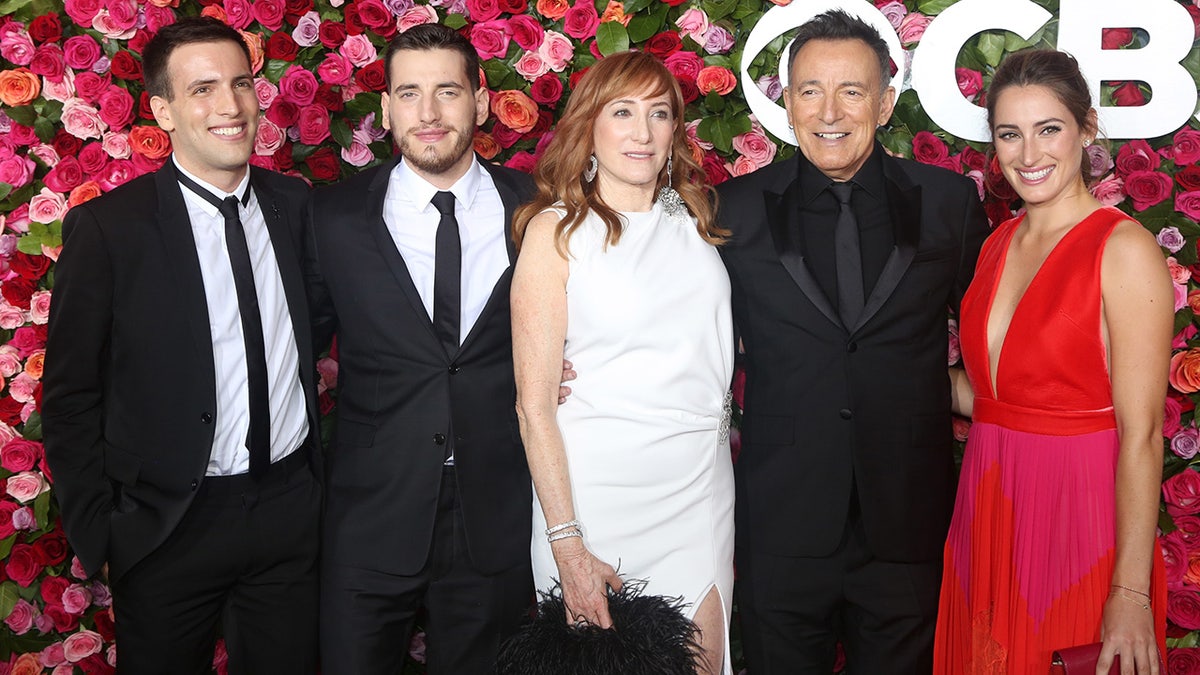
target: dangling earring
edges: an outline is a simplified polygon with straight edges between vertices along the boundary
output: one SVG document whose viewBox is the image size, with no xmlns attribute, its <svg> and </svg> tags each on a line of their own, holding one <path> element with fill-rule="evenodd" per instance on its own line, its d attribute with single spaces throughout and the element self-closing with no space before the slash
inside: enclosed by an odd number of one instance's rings
<svg viewBox="0 0 1200 675">
<path fill-rule="evenodd" d="M 665 213 L 669 216 L 679 218 L 686 217 L 688 213 L 686 204 L 677 191 L 673 189 L 672 165 L 672 158 L 669 154 L 667 165 L 666 163 L 668 183 L 660 189 L 658 196 L 658 200 L 662 205 Z"/>
<path fill-rule="evenodd" d="M 595 179 L 598 171 L 598 162 L 596 157 L 593 153 L 590 157 L 590 166 L 584 171 L 583 176 L 585 182 L 590 183 Z"/>
</svg>

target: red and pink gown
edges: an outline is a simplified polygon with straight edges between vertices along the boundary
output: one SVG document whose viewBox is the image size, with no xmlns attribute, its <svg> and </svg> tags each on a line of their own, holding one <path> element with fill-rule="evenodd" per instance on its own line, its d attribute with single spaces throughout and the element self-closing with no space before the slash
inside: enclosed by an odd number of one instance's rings
<svg viewBox="0 0 1200 675">
<path fill-rule="evenodd" d="M 987 340 L 988 317 L 1019 216 L 1002 224 L 984 244 L 972 283 L 961 305 L 960 336 L 965 368 L 975 393 L 973 421 L 962 466 L 955 507 L 944 554 L 944 569 L 935 642 L 935 673 L 951 675 L 1046 675 L 1054 649 L 1099 641 L 1102 610 L 1110 591 L 1115 545 L 1115 482 L 1118 442 L 1105 345 L 1102 338 L 1100 268 L 1104 246 L 1115 225 L 1129 217 L 1114 208 L 1100 208 L 1067 232 L 1048 256 L 1020 300 L 1003 341 L 994 384 L 991 377 Z M 1156 546 L 1150 586 L 1159 650 L 1164 656 L 1166 592 L 1162 557 Z"/>
</svg>

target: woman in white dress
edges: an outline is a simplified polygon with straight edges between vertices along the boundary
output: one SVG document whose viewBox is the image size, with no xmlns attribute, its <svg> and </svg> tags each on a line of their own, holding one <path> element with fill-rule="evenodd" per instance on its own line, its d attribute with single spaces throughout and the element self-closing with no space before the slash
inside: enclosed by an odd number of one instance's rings
<svg viewBox="0 0 1200 675">
<path fill-rule="evenodd" d="M 727 233 L 714 224 L 710 189 L 688 147 L 683 124 L 684 103 L 676 80 L 656 57 L 631 51 L 597 61 L 579 82 L 536 170 L 538 197 L 516 214 L 513 234 L 521 250 L 512 283 L 513 332 L 519 421 L 535 489 L 532 559 L 536 586 L 546 592 L 559 579 L 569 618 L 610 628 L 605 588 L 622 585 L 617 575 L 648 580 L 644 593 L 684 598 L 686 614 L 699 628 L 698 672 L 730 673 L 727 641 L 733 578 L 733 480 L 728 441 L 728 390 L 734 365 L 729 281 L 716 249 Z M 566 404 L 557 405 L 564 356 L 579 373 Z"/>
</svg>

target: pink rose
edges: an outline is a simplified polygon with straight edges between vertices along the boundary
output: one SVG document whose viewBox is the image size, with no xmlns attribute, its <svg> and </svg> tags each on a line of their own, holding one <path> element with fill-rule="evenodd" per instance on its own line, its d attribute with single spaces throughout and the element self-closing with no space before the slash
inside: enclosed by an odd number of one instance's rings
<svg viewBox="0 0 1200 675">
<path fill-rule="evenodd" d="M 286 70 L 279 83 L 280 98 L 299 106 L 305 106 L 313 103 L 318 85 L 316 78 L 313 73 L 298 65 L 292 65 Z"/>
<path fill-rule="evenodd" d="M 376 48 L 364 34 L 349 36 L 337 51 L 357 67 L 361 68 L 366 66 L 377 59 L 378 54 Z"/>
<path fill-rule="evenodd" d="M 320 379 L 319 385 L 327 390 L 336 387 L 338 376 L 338 365 L 337 361 L 328 357 L 320 359 L 317 363 L 317 368 Z"/>
<path fill-rule="evenodd" d="M 47 99 L 62 102 L 76 96 L 76 90 L 74 84 L 74 73 L 68 69 L 58 83 L 44 78 L 42 84 L 42 96 Z"/>
<path fill-rule="evenodd" d="M 27 321 L 27 317 L 21 309 L 13 306 L 6 302 L 0 301 L 0 328 L 7 330 L 12 330 L 21 326 Z M 7 357 L 2 353 L 0 353 L 0 367 L 2 367 Z M 5 376 L 11 376 L 11 373 Z"/>
<path fill-rule="evenodd" d="M 66 39 L 64 45 L 63 56 L 66 65 L 75 70 L 88 70 L 102 54 L 100 47 L 94 39 L 87 35 L 77 35 Z"/>
<path fill-rule="evenodd" d="M 1126 176 L 1124 186 L 1125 190 L 1132 200 L 1134 208 L 1139 211 L 1144 210 L 1166 199 L 1172 193 L 1173 183 L 1171 177 L 1164 173 L 1150 170 L 1144 171 L 1133 171 Z"/>
<path fill-rule="evenodd" d="M 329 111 L 321 105 L 314 104 L 301 107 L 298 121 L 299 141 L 307 145 L 317 145 L 330 136 L 330 122 Z"/>
<path fill-rule="evenodd" d="M 263 26 L 272 31 L 277 31 L 282 27 L 283 23 L 285 8 L 285 3 L 281 0 L 255 0 L 252 7 L 252 12 L 256 20 Z"/>
<path fill-rule="evenodd" d="M 537 50 L 543 39 L 544 30 L 539 21 L 531 15 L 525 14 L 520 14 L 509 18 L 508 27 L 513 40 L 524 50 L 529 51 Z"/>
<path fill-rule="evenodd" d="M 149 2 L 143 6 L 146 22 L 146 29 L 151 33 L 156 33 L 162 28 L 175 22 L 176 18 L 175 13 L 168 7 L 159 6 L 153 2 Z"/>
<path fill-rule="evenodd" d="M 549 71 L 549 66 L 537 52 L 524 52 L 513 66 L 516 72 L 526 80 L 532 82 Z"/>
<path fill-rule="evenodd" d="M 732 139 L 732 144 L 733 149 L 754 163 L 757 168 L 761 168 L 772 163 L 778 147 L 766 137 L 760 130 L 753 129 Z"/>
<path fill-rule="evenodd" d="M 707 15 L 703 10 L 696 8 L 692 8 L 685 11 L 675 22 L 683 36 L 689 36 L 698 44 L 703 45 L 705 41 L 704 37 L 710 26 L 710 22 Z"/>
<path fill-rule="evenodd" d="M 293 40 L 301 47 L 308 47 L 316 45 L 319 41 L 319 29 L 321 20 L 319 15 L 316 11 L 310 10 L 299 18 L 292 33 Z"/>
<path fill-rule="evenodd" d="M 74 584 L 66 589 L 62 595 L 62 604 L 65 610 L 70 614 L 81 615 L 92 604 L 92 597 L 90 591 L 85 587 L 79 584 Z"/>
<path fill-rule="evenodd" d="M 343 148 L 340 153 L 342 160 L 353 166 L 360 167 L 364 166 L 374 160 L 374 154 L 371 150 L 368 145 L 354 140 L 348 148 Z"/>
<path fill-rule="evenodd" d="M 490 20 L 477 23 L 472 26 L 470 32 L 470 40 L 482 60 L 494 58 L 503 59 L 508 51 L 509 41 L 507 22 L 503 20 Z"/>
<path fill-rule="evenodd" d="M 418 5 L 406 11 L 398 17 L 398 23 L 399 31 L 403 32 L 415 26 L 430 23 L 438 23 L 438 17 L 436 11 L 431 7 L 427 5 Z"/>
<path fill-rule="evenodd" d="M 1200 131 L 1187 127 L 1185 127 L 1176 133 L 1173 139 L 1173 160 L 1175 164 L 1181 167 L 1185 165 L 1200 163 Z"/>
<path fill-rule="evenodd" d="M 24 504 L 30 502 L 42 493 L 48 490 L 49 486 L 42 474 L 36 471 L 25 471 L 13 475 L 8 478 L 6 488 L 7 494 L 20 503 Z"/>
<path fill-rule="evenodd" d="M 321 81 L 333 85 L 343 86 L 350 83 L 353 72 L 353 65 L 343 56 L 334 52 L 330 52 L 325 55 L 325 60 L 317 67 L 317 73 Z M 262 106 L 263 110 L 270 105 Z"/>
<path fill-rule="evenodd" d="M 47 166 L 53 168 L 61 159 L 53 146 L 42 143 L 33 144 L 29 149 L 29 155 L 38 160 Z"/>
<path fill-rule="evenodd" d="M 956 68 L 955 71 L 958 88 L 965 98 L 971 100 L 982 90 L 983 84 L 982 74 L 978 71 L 966 68 Z"/>
<path fill-rule="evenodd" d="M 62 219 L 68 208 L 66 201 L 61 195 L 44 186 L 30 201 L 30 219 L 34 222 L 48 224 Z"/>
<path fill-rule="evenodd" d="M 564 16 L 564 33 L 578 40 L 583 40 L 594 36 L 599 23 L 599 16 L 593 3 L 588 0 L 579 0 L 569 9 Z"/>
<path fill-rule="evenodd" d="M 80 98 L 72 98 L 65 102 L 61 115 L 61 122 L 65 130 L 72 135 L 81 139 L 100 138 L 107 126 L 96 109 Z"/>
<path fill-rule="evenodd" d="M 1115 206 L 1120 203 L 1125 199 L 1124 183 L 1123 179 L 1115 176 L 1110 176 L 1094 184 L 1090 189 L 1092 195 L 1105 206 Z"/>
<path fill-rule="evenodd" d="M 1190 630 L 1200 629 L 1200 594 L 1193 590 L 1178 589 L 1168 593 L 1168 600 L 1167 615 L 1171 622 L 1183 628 Z"/>
<path fill-rule="evenodd" d="M 1195 456 L 1200 448 L 1200 433 L 1194 428 L 1184 428 L 1172 437 L 1170 445 L 1172 452 L 1181 458 L 1189 460 Z"/>
<path fill-rule="evenodd" d="M 15 400 L 21 403 L 28 403 L 34 401 L 34 393 L 39 382 L 27 373 L 21 371 L 9 384 L 9 395 Z"/>
<path fill-rule="evenodd" d="M 260 110 L 268 110 L 279 94 L 278 88 L 272 83 L 264 77 L 257 77 L 254 82 L 256 96 L 259 104 Z"/>
<path fill-rule="evenodd" d="M 130 35 L 122 39 L 126 39 L 133 36 L 131 32 L 137 25 L 139 17 L 139 7 L 136 0 L 105 0 L 105 6 L 108 12 L 109 22 L 114 28 L 123 31 L 129 31 Z"/>
<path fill-rule="evenodd" d="M 1095 143 L 1088 146 L 1085 150 L 1089 166 L 1089 176 L 1093 178 L 1098 178 L 1104 175 L 1113 168 L 1114 164 L 1111 155 L 1103 144 Z"/>
<path fill-rule="evenodd" d="M 1174 283 L 1179 284 L 1185 284 L 1191 279 L 1191 273 L 1189 268 L 1179 264 L 1177 260 L 1171 255 L 1167 260 L 1168 271 Z"/>
<path fill-rule="evenodd" d="M 99 653 L 103 645 L 103 640 L 99 634 L 90 630 L 82 630 L 67 637 L 64 641 L 64 653 L 67 661 L 75 663 L 90 655 Z"/>
<path fill-rule="evenodd" d="M 1130 174 L 1137 171 L 1148 171 L 1157 169 L 1161 162 L 1161 158 L 1149 145 L 1145 140 L 1135 138 L 1119 148 L 1115 162 L 1116 171 L 1119 176 L 1126 177 Z"/>
<path fill-rule="evenodd" d="M 255 142 L 254 154 L 262 156 L 272 155 L 276 151 L 282 146 L 286 139 L 286 134 L 276 125 L 268 119 L 264 118 L 259 121 Z"/>
<path fill-rule="evenodd" d="M 668 56 L 664 59 L 664 63 L 673 75 L 680 79 L 689 79 L 695 81 L 700 71 L 704 66 L 703 62 L 698 55 L 693 52 L 685 50 L 680 50 Z"/>
<path fill-rule="evenodd" d="M 119 133 L 108 131 L 103 134 L 101 146 L 107 155 L 115 159 L 129 159 L 132 155 L 132 148 L 128 134 L 123 132 Z"/>
<path fill-rule="evenodd" d="M 112 129 L 119 129 L 127 125 L 134 119 L 134 102 L 132 96 L 123 88 L 113 85 L 99 98 L 100 109 L 99 114 L 100 118 Z"/>
<path fill-rule="evenodd" d="M 899 29 L 908 11 L 904 4 L 897 0 L 891 0 L 876 7 L 887 19 L 894 29 Z"/>
<path fill-rule="evenodd" d="M 501 11 L 497 0 L 466 0 L 466 6 L 468 14 L 473 21 L 478 22 L 486 22 L 491 21 L 499 17 Z"/>
<path fill-rule="evenodd" d="M 16 601 L 16 603 L 12 610 L 4 620 L 5 623 L 14 634 L 21 635 L 27 632 L 33 626 L 36 610 L 29 602 L 22 598 Z"/>
<path fill-rule="evenodd" d="M 538 54 L 554 72 L 562 72 L 574 57 L 574 47 L 569 38 L 562 34 L 554 31 L 545 31 L 543 40 L 538 50 Z"/>
<path fill-rule="evenodd" d="M 732 176 L 742 176 L 753 172 L 758 168 L 752 160 L 744 156 L 738 156 L 732 164 L 727 164 L 727 169 Z"/>
<path fill-rule="evenodd" d="M 124 23 L 114 18 L 108 8 L 102 8 L 92 20 L 91 27 L 102 34 L 106 38 L 110 40 L 127 40 L 133 37 L 135 31 L 134 27 L 124 25 Z"/>
<path fill-rule="evenodd" d="M 912 12 L 903 17 L 900 25 L 897 30 L 901 43 L 907 45 L 918 42 L 921 38 L 932 19 L 930 17 L 917 12 Z"/>
<path fill-rule="evenodd" d="M 223 2 L 226 15 L 226 22 L 232 27 L 238 30 L 244 30 L 254 21 L 253 10 L 248 0 L 226 0 Z"/>
<path fill-rule="evenodd" d="M 12 154 L 0 160 L 0 181 L 11 185 L 14 189 L 23 187 L 32 181 L 36 165 L 33 161 L 24 156 Z"/>
<path fill-rule="evenodd" d="M 0 466 L 14 474 L 32 470 L 44 456 L 44 451 L 41 443 L 23 438 L 16 438 L 6 443 L 0 450 Z"/>
<path fill-rule="evenodd" d="M 51 297 L 51 291 L 37 291 L 31 296 L 30 317 L 31 322 L 37 325 L 45 325 L 48 321 L 48 315 Z"/>
<path fill-rule="evenodd" d="M 1193 221 L 1200 221 L 1200 191 L 1189 191 L 1180 193 L 1176 195 L 1175 204 L 1175 210 L 1183 214 Z"/>
<path fill-rule="evenodd" d="M 32 61 L 36 48 L 30 36 L 23 30 L 10 30 L 0 33 L 0 56 L 18 66 L 26 66 Z"/>
<path fill-rule="evenodd" d="M 66 12 L 79 26 L 86 27 L 90 27 L 95 16 L 100 10 L 103 4 L 102 0 L 65 0 L 64 7 Z"/>
<path fill-rule="evenodd" d="M 1183 471 L 1163 482 L 1162 492 L 1168 513 L 1173 516 L 1180 515 L 1190 515 L 1200 512 L 1200 472 L 1185 467 Z M 1194 628 L 1200 628 L 1199 624 Z"/>
</svg>

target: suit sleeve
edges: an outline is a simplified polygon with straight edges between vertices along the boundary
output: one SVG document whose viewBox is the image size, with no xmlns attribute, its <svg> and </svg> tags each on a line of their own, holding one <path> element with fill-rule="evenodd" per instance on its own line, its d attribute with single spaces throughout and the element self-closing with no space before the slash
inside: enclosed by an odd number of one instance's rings
<svg viewBox="0 0 1200 675">
<path fill-rule="evenodd" d="M 49 323 L 43 384 L 43 427 L 45 454 L 52 473 L 66 536 L 87 572 L 94 575 L 107 562 L 111 512 L 113 508 L 113 487 L 104 470 L 104 389 L 113 312 L 114 274 L 108 243 L 93 213 L 85 206 L 77 206 L 68 213 L 63 226 L 64 246 L 56 267 Z"/>
<path fill-rule="evenodd" d="M 966 202 L 964 206 L 964 221 L 962 225 L 960 263 L 956 278 L 952 298 L 952 308 L 957 316 L 961 302 L 972 279 L 982 244 L 991 233 L 987 217 L 975 190 L 966 190 Z"/>
<path fill-rule="evenodd" d="M 316 195 L 310 195 L 304 217 L 302 265 L 312 323 L 314 355 L 319 355 L 328 349 L 337 327 L 337 315 L 328 288 L 324 280 L 321 270 L 316 231 L 317 226 L 315 212 Z"/>
</svg>

